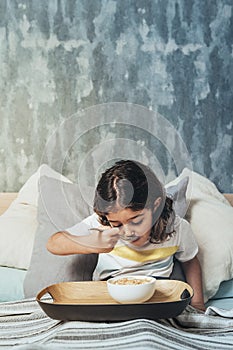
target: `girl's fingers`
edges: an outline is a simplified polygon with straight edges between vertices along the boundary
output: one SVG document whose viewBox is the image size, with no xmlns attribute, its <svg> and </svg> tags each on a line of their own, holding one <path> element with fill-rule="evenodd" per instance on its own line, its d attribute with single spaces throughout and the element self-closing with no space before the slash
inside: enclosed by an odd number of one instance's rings
<svg viewBox="0 0 233 350">
<path fill-rule="evenodd" d="M 120 232 L 119 228 L 114 228 L 101 226 L 99 227 L 89 229 L 90 232 L 94 233 L 96 241 L 96 245 L 100 245 L 98 246 L 103 247 L 113 248 L 116 244 L 119 239 L 119 232 Z M 97 233 L 97 237 L 96 235 Z"/>
<path fill-rule="evenodd" d="M 110 230 L 109 228 L 109 232 L 111 229 L 111 233 L 118 235 L 120 233 L 120 229 L 118 228 L 111 228 Z"/>
</svg>

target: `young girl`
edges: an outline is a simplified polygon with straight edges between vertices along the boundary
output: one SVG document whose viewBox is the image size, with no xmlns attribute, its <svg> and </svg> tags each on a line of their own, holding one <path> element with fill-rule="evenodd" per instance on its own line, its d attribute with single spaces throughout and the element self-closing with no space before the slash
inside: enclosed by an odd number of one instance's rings
<svg viewBox="0 0 233 350">
<path fill-rule="evenodd" d="M 181 262 L 187 281 L 193 288 L 194 294 L 190 305 L 205 311 L 202 288 L 201 268 L 197 257 L 198 247 L 190 226 L 187 221 L 175 215 L 172 205 L 172 200 L 166 196 L 164 188 L 151 169 L 141 163 L 129 160 L 121 160 L 103 173 L 95 191 L 94 206 L 95 213 L 81 222 L 65 231 L 55 233 L 48 241 L 47 248 L 51 253 L 60 255 L 77 254 L 99 253 L 99 259 L 93 276 L 94 280 L 105 280 L 113 276 L 128 274 L 143 274 L 158 277 L 169 278 L 173 270 L 174 262 L 174 257 Z M 91 229 L 99 227 L 102 231 Z"/>
</svg>

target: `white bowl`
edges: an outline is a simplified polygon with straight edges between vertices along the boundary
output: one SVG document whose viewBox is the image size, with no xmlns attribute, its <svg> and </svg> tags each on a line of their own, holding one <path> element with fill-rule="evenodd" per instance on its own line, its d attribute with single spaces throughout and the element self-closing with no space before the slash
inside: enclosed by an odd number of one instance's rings
<svg viewBox="0 0 233 350">
<path fill-rule="evenodd" d="M 155 291 L 156 278 L 142 275 L 126 275 L 124 276 L 119 276 L 111 278 L 107 281 L 107 288 L 110 295 L 115 300 L 120 303 L 142 303 L 146 301 L 152 297 Z"/>
</svg>

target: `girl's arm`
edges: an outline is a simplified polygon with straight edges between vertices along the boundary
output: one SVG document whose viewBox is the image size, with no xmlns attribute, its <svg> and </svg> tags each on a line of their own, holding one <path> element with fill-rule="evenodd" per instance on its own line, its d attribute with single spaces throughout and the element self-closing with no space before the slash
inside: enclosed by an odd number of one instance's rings
<svg viewBox="0 0 233 350">
<path fill-rule="evenodd" d="M 192 299 L 191 300 L 191 305 L 194 307 L 203 311 L 205 311 L 204 299 L 203 295 L 202 280 L 202 274 L 200 264 L 198 258 L 195 256 L 194 258 L 186 262 L 183 262 L 182 265 L 185 273 L 186 279 L 188 284 L 190 284 L 194 291 L 194 295 Z"/>
<path fill-rule="evenodd" d="M 85 254 L 96 253 L 106 253 L 111 251 L 114 247 L 119 237 L 119 228 L 108 228 L 103 232 L 93 231 L 95 232 L 84 236 L 78 236 L 72 235 L 65 231 L 61 231 L 54 234 L 50 237 L 47 243 L 47 248 L 50 253 L 57 255 Z"/>
</svg>

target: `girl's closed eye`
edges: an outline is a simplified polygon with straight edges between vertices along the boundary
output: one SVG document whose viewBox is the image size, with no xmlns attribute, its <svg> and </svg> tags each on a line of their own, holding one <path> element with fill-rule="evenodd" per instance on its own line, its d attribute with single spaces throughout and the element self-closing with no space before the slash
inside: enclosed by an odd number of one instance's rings
<svg viewBox="0 0 233 350">
<path fill-rule="evenodd" d="M 139 220 L 141 221 L 135 222 L 131 222 L 132 225 L 140 225 L 143 221 L 143 219 Z"/>
<path fill-rule="evenodd" d="M 121 224 L 117 224 L 119 225 L 111 225 L 112 228 L 119 228 L 123 225 Z"/>
</svg>

